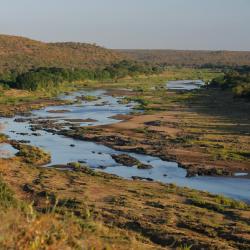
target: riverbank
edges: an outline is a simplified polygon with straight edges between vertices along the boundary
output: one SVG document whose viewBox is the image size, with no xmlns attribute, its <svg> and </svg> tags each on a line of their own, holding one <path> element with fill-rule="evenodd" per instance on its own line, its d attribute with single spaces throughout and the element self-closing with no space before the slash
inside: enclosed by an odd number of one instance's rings
<svg viewBox="0 0 250 250">
<path fill-rule="evenodd" d="M 77 167 L 69 171 L 62 171 L 54 169 L 40 168 L 18 162 L 18 158 L 10 160 L 0 160 L 0 167 L 3 180 L 14 191 L 14 198 L 23 202 L 22 207 L 28 206 L 22 212 L 10 205 L 1 212 L 1 222 L 0 231 L 3 232 L 0 244 L 6 248 L 13 246 L 13 242 L 18 243 L 20 248 L 31 246 L 35 243 L 38 248 L 49 245 L 53 249 L 72 247 L 76 248 L 82 245 L 103 249 L 103 245 L 109 249 L 172 249 L 190 247 L 194 249 L 248 249 L 250 244 L 249 234 L 250 230 L 249 212 L 250 208 L 242 202 L 238 202 L 218 196 L 185 188 L 180 188 L 172 184 L 167 185 L 155 182 L 133 181 L 124 180 L 118 177 L 93 171 L 85 167 Z M 15 219 L 9 214 L 15 210 Z M 16 228 L 10 232 L 7 228 Z M 234 230 L 231 229 L 234 224 Z"/>
<path fill-rule="evenodd" d="M 56 98 L 56 94 L 52 94 L 41 92 L 33 92 L 22 90 L 12 89 L 8 89 L 10 90 L 2 90 L 2 92 L 0 98 L 0 117 L 13 117 L 13 116 L 18 114 L 22 115 L 29 114 L 30 111 L 44 108 L 48 106 L 62 105 L 68 103 L 67 101 Z M 72 90 L 74 89 L 73 87 Z"/>
<path fill-rule="evenodd" d="M 184 79 L 197 79 L 201 78 L 206 81 L 210 80 L 222 74 L 218 71 L 214 71 L 207 69 L 199 69 L 184 68 L 180 69 L 172 67 L 174 68 L 170 68 L 161 74 L 153 75 L 140 75 L 136 77 L 127 77 L 122 79 L 112 80 L 102 81 L 104 82 L 90 80 L 82 81 L 77 81 L 70 83 L 65 84 L 59 87 L 47 89 L 42 90 L 32 91 L 13 89 L 6 89 L 0 86 L 0 116 L 12 116 L 16 114 L 25 112 L 36 109 L 42 108 L 48 106 L 53 105 L 53 102 L 59 101 L 56 97 L 63 93 L 67 93 L 88 88 L 91 89 L 106 89 L 110 87 L 114 89 L 125 88 L 136 88 L 138 91 L 141 88 L 147 88 L 151 86 L 158 86 L 164 84 L 167 80 Z"/>
</svg>

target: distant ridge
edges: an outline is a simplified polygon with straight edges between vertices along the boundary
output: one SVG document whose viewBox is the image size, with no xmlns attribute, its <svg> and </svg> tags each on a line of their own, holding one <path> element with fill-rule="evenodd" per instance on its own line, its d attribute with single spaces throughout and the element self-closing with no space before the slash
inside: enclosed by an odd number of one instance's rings
<svg viewBox="0 0 250 250">
<path fill-rule="evenodd" d="M 23 37 L 7 35 L 0 35 L 0 74 L 7 74 L 12 72 L 19 73 L 24 72 L 32 68 L 45 67 L 78 68 L 102 68 L 110 64 L 118 62 L 127 59 L 160 64 L 182 66 L 235 66 L 250 65 L 250 52 L 216 51 L 199 51 L 177 50 L 117 50 L 107 49 L 93 44 L 73 42 L 49 43 L 42 42 Z"/>
<path fill-rule="evenodd" d="M 126 57 L 118 52 L 113 50 L 107 49 L 93 44 L 69 42 L 63 43 L 46 43 L 22 37 L 6 35 L 0 35 L 0 73 L 5 73 L 14 70 L 20 72 L 25 71 L 33 67 L 52 67 L 77 68 L 94 68 L 107 65 L 114 62 L 120 61 Z"/>
<path fill-rule="evenodd" d="M 116 50 L 116 51 L 136 60 L 149 62 L 154 63 L 162 63 L 167 65 L 186 66 L 204 66 L 208 65 L 213 66 L 241 66 L 246 65 L 250 66 L 250 51 L 216 51 L 194 50 L 138 50 L 140 49 L 132 50 L 122 50 Z"/>
</svg>

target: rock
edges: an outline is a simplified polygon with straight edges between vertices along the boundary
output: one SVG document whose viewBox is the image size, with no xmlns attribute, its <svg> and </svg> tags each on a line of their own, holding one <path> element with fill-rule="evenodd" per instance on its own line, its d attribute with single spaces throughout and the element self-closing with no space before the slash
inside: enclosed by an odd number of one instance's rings
<svg viewBox="0 0 250 250">
<path fill-rule="evenodd" d="M 147 178 L 138 176 L 132 176 L 131 178 L 134 180 L 142 180 L 151 181 L 155 181 L 151 178 Z"/>
<path fill-rule="evenodd" d="M 19 135 L 25 136 L 29 134 L 27 133 L 16 133 Z"/>
<path fill-rule="evenodd" d="M 134 166 L 138 164 L 140 164 L 140 162 L 136 159 L 135 158 L 130 156 L 126 154 L 123 154 L 119 155 L 111 155 L 111 156 L 117 163 L 127 166 L 131 167 Z"/>
<path fill-rule="evenodd" d="M 77 161 L 82 164 L 86 164 L 86 161 L 81 160 Z"/>
<path fill-rule="evenodd" d="M 141 154 L 146 154 L 146 152 L 144 148 L 140 147 L 136 147 L 134 148 L 130 148 L 130 151 L 133 152 Z"/>
<path fill-rule="evenodd" d="M 68 110 L 49 110 L 46 112 L 51 113 L 68 113 L 72 111 Z"/>
<path fill-rule="evenodd" d="M 97 120 L 89 118 L 85 119 L 65 119 L 65 121 L 72 122 L 76 122 L 79 123 L 77 122 L 82 123 L 93 122 L 97 122 Z"/>
<path fill-rule="evenodd" d="M 93 138 L 95 141 L 104 143 L 108 143 L 113 145 L 122 146 L 128 146 L 133 144 L 133 140 L 132 139 L 122 138 L 121 138 L 117 136 L 112 136 L 113 135 L 109 136 L 98 136 Z"/>
<path fill-rule="evenodd" d="M 161 126 L 162 125 L 162 121 L 158 120 L 154 121 L 151 121 L 143 123 L 148 126 Z"/>
<path fill-rule="evenodd" d="M 33 136 L 41 136 L 41 134 L 39 133 L 32 133 Z"/>
<path fill-rule="evenodd" d="M 150 169 L 153 167 L 150 165 L 144 164 L 142 163 L 138 160 L 133 157 L 126 154 L 122 154 L 120 155 L 111 155 L 111 156 L 116 162 L 125 166 L 131 167 L 136 166 L 137 166 L 138 169 Z"/>
<path fill-rule="evenodd" d="M 13 120 L 15 121 L 14 122 L 22 123 L 27 122 L 28 119 L 26 118 L 17 118 Z"/>
<path fill-rule="evenodd" d="M 28 140 L 18 140 L 19 143 L 27 144 L 31 142 Z"/>
<path fill-rule="evenodd" d="M 189 168 L 188 167 L 186 177 L 204 176 L 231 176 L 233 175 L 232 172 L 223 169 L 212 167 L 214 168 L 198 168 L 193 167 Z"/>
<path fill-rule="evenodd" d="M 56 134 L 56 130 L 52 129 L 44 129 L 45 131 L 54 135 Z"/>
<path fill-rule="evenodd" d="M 107 168 L 108 167 L 103 166 L 99 166 L 98 169 L 102 169 L 103 170 Z"/>
<path fill-rule="evenodd" d="M 23 191 L 27 192 L 28 193 L 34 193 L 34 189 L 28 184 L 25 184 L 23 187 Z"/>
<path fill-rule="evenodd" d="M 152 165 L 146 164 L 141 163 L 137 165 L 137 168 L 140 169 L 151 169 L 154 167 L 150 166 Z"/>
<path fill-rule="evenodd" d="M 187 176 L 187 178 L 194 177 L 198 174 L 196 172 L 191 170 L 187 170 L 186 178 Z"/>
</svg>

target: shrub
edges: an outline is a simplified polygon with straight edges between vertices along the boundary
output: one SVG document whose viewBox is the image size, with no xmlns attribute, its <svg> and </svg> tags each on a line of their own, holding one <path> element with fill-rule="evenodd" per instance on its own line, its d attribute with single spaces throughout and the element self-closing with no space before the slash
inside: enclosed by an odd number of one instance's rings
<svg viewBox="0 0 250 250">
<path fill-rule="evenodd" d="M 228 89 L 233 93 L 235 97 L 241 97 L 250 100 L 250 73 L 249 69 L 243 71 L 241 70 L 228 72 L 222 77 L 217 78 L 212 80 L 209 86 L 212 87 L 217 87 L 223 89 L 223 90 Z"/>
<path fill-rule="evenodd" d="M 3 181 L 1 177 L 0 178 L 0 207 L 5 208 L 9 208 L 16 205 L 16 200 L 15 200 L 13 192 L 11 191 Z"/>
</svg>

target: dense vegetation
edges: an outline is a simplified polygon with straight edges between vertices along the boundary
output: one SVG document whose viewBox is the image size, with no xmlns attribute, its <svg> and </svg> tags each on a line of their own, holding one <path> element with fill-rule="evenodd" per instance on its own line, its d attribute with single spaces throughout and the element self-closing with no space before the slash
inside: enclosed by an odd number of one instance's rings
<svg viewBox="0 0 250 250">
<path fill-rule="evenodd" d="M 139 61 L 155 63 L 170 66 L 176 66 L 203 67 L 210 68 L 219 67 L 233 67 L 237 66 L 250 65 L 250 52 L 238 51 L 206 51 L 172 50 L 119 50 L 117 51 L 124 54 L 124 55 Z"/>
<path fill-rule="evenodd" d="M 112 63 L 118 62 L 126 58 L 119 53 L 93 44 L 79 43 L 45 43 L 21 37 L 2 35 L 0 35 L 0 54 L 1 58 L 0 63 L 0 76 L 2 79 L 9 80 L 10 76 L 13 76 L 14 71 L 17 74 L 23 73 L 33 68 L 48 67 L 73 68 L 86 68 L 91 69 L 106 66 Z"/>
<path fill-rule="evenodd" d="M 242 97 L 250 100 L 250 71 L 247 67 L 243 69 L 235 70 L 236 71 L 231 71 L 220 77 L 213 80 L 210 85 L 212 87 L 218 87 L 224 90 L 228 90 L 232 91 L 235 97 Z"/>
<path fill-rule="evenodd" d="M 3 84 L 20 89 L 33 90 L 31 91 L 42 89 L 50 89 L 55 87 L 59 87 L 62 83 L 68 83 L 76 81 L 93 80 L 104 80 L 117 79 L 122 78 L 128 76 L 135 76 L 141 74 L 152 74 L 159 73 L 164 69 L 161 67 L 153 66 L 149 64 L 140 63 L 133 61 L 123 60 L 123 61 L 116 63 L 110 65 L 101 69 L 78 69 L 50 68 L 44 68 L 32 69 L 27 72 L 17 75 L 15 80 L 8 82 L 2 80 Z"/>
</svg>

